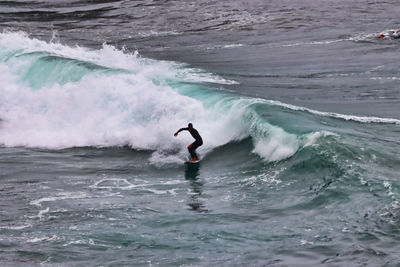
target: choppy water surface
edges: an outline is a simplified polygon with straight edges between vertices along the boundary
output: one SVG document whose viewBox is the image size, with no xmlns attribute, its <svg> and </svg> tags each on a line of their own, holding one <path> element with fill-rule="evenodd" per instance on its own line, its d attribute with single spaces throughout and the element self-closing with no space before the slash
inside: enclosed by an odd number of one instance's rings
<svg viewBox="0 0 400 267">
<path fill-rule="evenodd" d="M 58 265 L 62 266 L 125 265 L 131 266 L 306 265 L 324 264 L 329 266 L 394 265 L 398 262 L 400 171 L 399 62 L 397 57 L 400 47 L 399 40 L 388 38 L 378 40 L 375 35 L 400 28 L 398 17 L 399 7 L 395 1 L 253 1 L 246 3 L 239 1 L 4 1 L 0 3 L 0 180 L 0 265 Z M 173 133 L 191 121 L 206 142 L 199 150 L 203 161 L 198 165 L 185 165 L 186 147 L 193 139 L 184 131 L 176 138 Z"/>
</svg>

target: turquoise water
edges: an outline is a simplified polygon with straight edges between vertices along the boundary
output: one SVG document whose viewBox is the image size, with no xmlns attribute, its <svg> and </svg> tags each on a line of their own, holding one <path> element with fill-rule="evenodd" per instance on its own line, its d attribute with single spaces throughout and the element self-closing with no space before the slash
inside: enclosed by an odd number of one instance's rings
<svg viewBox="0 0 400 267">
<path fill-rule="evenodd" d="M 0 35 L 0 200 L 0 265 L 99 266 L 260 266 L 326 265 L 331 266 L 396 265 L 398 260 L 400 172 L 398 94 L 396 65 L 388 55 L 398 50 L 398 45 L 392 39 L 377 43 L 373 31 L 356 35 L 335 35 L 337 28 L 330 28 L 331 38 L 309 41 L 307 36 L 295 42 L 282 32 L 274 43 L 222 42 L 220 31 L 239 37 L 248 28 L 272 24 L 288 26 L 302 21 L 289 19 L 297 7 L 275 10 L 275 18 L 257 13 L 258 2 L 248 8 L 238 4 L 236 12 L 214 3 L 217 10 L 230 10 L 223 16 L 232 19 L 230 23 L 209 25 L 197 36 L 191 23 L 197 18 L 187 19 L 189 31 L 185 33 L 177 23 L 176 30 L 164 29 L 161 22 L 153 30 L 130 37 L 144 49 L 135 52 L 134 46 L 120 47 L 127 36 L 125 28 L 119 30 L 113 45 L 92 40 L 99 32 L 87 30 L 93 22 L 82 19 L 80 30 L 89 34 L 75 45 L 77 27 L 68 34 L 68 27 L 62 28 L 50 11 L 55 10 L 61 21 L 73 15 L 84 17 L 91 15 L 117 21 L 107 12 L 132 15 L 114 3 L 45 6 L 45 2 L 39 4 L 43 16 L 56 24 L 48 39 L 34 20 L 31 31 L 18 31 L 10 18 L 1 20 L 5 29 Z M 186 131 L 174 138 L 173 133 L 191 121 L 204 139 L 204 145 L 198 149 L 202 159 L 199 165 L 184 164 L 191 137 Z M 332 59 L 327 66 L 311 59 L 298 66 L 285 60 L 289 54 L 309 53 L 314 50 Z M 368 47 L 367 58 L 380 53 L 385 56 L 374 70 L 371 62 L 357 61 L 355 46 Z M 332 46 L 354 46 L 344 51 L 352 55 L 354 64 L 343 65 Z M 27 20 L 29 4 L 18 6 L 2 4 L 3 12 L 13 10 L 18 18 Z M 253 55 L 263 50 L 280 52 L 280 60 L 264 60 Z M 159 48 L 163 39 L 165 44 L 182 41 L 182 46 Z M 153 24 L 141 19 L 138 28 Z M 210 42 L 205 50 L 200 35 Z M 199 60 L 199 50 L 204 51 L 204 63 Z M 67 40 L 56 38 L 55 29 Z M 169 11 L 179 8 L 170 2 Z M 154 4 L 153 8 L 158 10 L 163 4 Z M 144 2 L 143 11 L 151 7 Z"/>
</svg>

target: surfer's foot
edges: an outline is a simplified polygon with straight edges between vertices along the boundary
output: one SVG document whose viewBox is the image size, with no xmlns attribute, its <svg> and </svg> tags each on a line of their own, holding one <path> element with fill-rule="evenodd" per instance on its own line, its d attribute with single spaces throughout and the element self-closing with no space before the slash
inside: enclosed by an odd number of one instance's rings
<svg viewBox="0 0 400 267">
<path fill-rule="evenodd" d="M 198 158 L 193 158 L 190 160 L 191 162 L 198 161 Z"/>
</svg>

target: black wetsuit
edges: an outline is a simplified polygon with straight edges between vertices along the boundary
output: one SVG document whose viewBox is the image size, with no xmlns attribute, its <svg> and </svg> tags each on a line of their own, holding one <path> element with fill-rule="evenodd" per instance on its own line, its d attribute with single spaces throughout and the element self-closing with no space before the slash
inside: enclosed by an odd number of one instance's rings
<svg viewBox="0 0 400 267">
<path fill-rule="evenodd" d="M 200 135 L 196 129 L 192 128 L 191 127 L 191 131 L 189 128 L 180 128 L 177 133 L 181 132 L 181 131 L 185 130 L 189 131 L 192 136 L 195 140 L 195 142 L 194 142 L 190 145 L 188 147 L 189 152 L 192 158 L 198 158 L 197 154 L 196 154 L 195 150 L 202 145 L 203 145 L 203 141 Z"/>
</svg>

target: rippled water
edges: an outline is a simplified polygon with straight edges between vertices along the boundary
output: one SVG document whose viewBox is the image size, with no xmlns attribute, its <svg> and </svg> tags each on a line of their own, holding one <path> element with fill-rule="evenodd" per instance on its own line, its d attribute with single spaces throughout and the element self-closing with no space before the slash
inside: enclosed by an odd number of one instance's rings
<svg viewBox="0 0 400 267">
<path fill-rule="evenodd" d="M 396 1 L 327 1 L 313 1 L 160 1 L 0 1 L 0 200 L 0 265 L 113 266 L 213 266 L 326 265 L 331 266 L 396 265 L 398 260 L 400 172 L 399 141 L 399 39 L 376 39 L 377 34 L 400 28 Z M 183 131 L 177 138 L 172 134 L 191 121 L 204 139 L 204 145 L 198 149 L 202 159 L 199 165 L 184 165 L 191 137 Z"/>
</svg>

